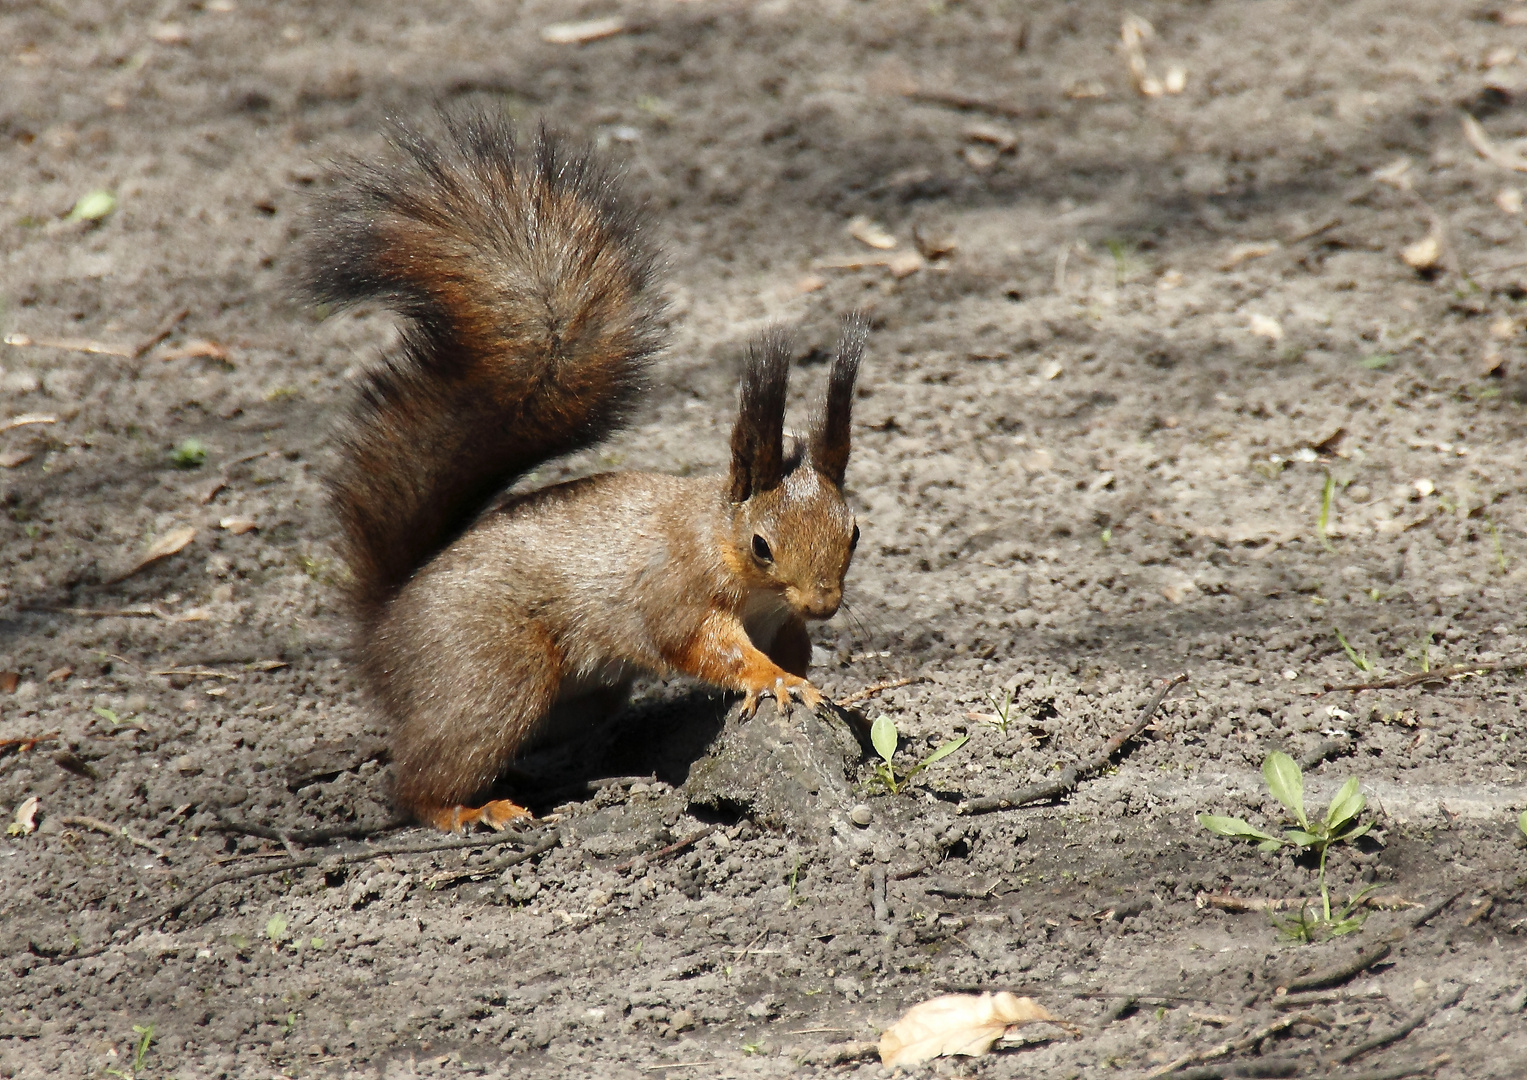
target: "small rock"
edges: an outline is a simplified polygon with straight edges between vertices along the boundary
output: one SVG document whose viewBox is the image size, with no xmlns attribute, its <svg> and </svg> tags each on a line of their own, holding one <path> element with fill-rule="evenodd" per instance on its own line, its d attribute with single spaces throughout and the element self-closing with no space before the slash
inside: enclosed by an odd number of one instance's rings
<svg viewBox="0 0 1527 1080">
<path fill-rule="evenodd" d="M 868 806 L 864 804 L 857 804 L 852 809 L 850 813 L 850 818 L 854 824 L 861 827 L 865 827 L 872 823 L 873 817 L 872 812 Z"/>
<path fill-rule="evenodd" d="M 670 1025 L 675 1032 L 682 1032 L 693 1028 L 696 1021 L 695 1013 L 688 1009 L 680 1009 L 671 1016 Z"/>
</svg>

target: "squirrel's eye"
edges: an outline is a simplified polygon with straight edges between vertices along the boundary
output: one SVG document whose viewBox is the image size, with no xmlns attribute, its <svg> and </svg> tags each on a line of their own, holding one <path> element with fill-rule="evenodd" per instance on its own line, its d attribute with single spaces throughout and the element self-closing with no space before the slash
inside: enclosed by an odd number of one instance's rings
<svg viewBox="0 0 1527 1080">
<path fill-rule="evenodd" d="M 856 523 L 851 534 L 850 547 L 851 550 L 855 549 L 860 539 L 860 530 Z"/>
<path fill-rule="evenodd" d="M 752 550 L 754 555 L 761 563 L 772 563 L 773 557 L 769 544 L 761 535 L 755 534 L 752 539 Z"/>
</svg>

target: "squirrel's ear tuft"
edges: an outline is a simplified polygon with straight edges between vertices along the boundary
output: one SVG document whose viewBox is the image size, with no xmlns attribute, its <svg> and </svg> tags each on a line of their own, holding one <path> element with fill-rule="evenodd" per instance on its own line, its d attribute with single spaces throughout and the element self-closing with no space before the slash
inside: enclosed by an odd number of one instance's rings
<svg viewBox="0 0 1527 1080">
<path fill-rule="evenodd" d="M 821 418 L 810 437 L 808 457 L 813 467 L 838 487 L 843 483 L 851 447 L 851 417 L 854 388 L 867 337 L 868 322 L 862 313 L 852 313 L 844 318 L 837 354 L 832 365 Z"/>
<path fill-rule="evenodd" d="M 792 347 L 787 334 L 781 328 L 771 328 L 749 344 L 744 369 L 739 412 L 733 432 L 729 492 L 730 500 L 740 504 L 755 494 L 773 489 L 782 481 L 785 470 L 783 451 L 783 424 Z"/>
</svg>

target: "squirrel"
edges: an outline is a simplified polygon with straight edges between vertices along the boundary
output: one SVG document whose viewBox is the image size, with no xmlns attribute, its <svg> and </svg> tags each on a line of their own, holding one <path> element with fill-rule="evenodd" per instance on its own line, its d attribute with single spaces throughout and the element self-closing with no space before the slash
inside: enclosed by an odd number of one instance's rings
<svg viewBox="0 0 1527 1080">
<path fill-rule="evenodd" d="M 781 710 L 825 700 L 806 677 L 812 650 L 805 623 L 834 615 L 860 532 L 843 493 L 854 386 L 868 331 L 862 316 L 846 317 L 819 418 L 802 445 L 786 445 L 783 428 L 791 348 L 783 331 L 769 330 L 748 343 L 726 476 L 686 477 L 631 471 L 605 472 L 505 497 L 506 490 L 541 464 L 599 442 L 625 420 L 665 339 L 656 254 L 642 215 L 619 193 L 613 176 L 542 126 L 523 144 L 509 121 L 485 114 L 443 115 L 438 133 L 396 126 L 383 163 L 352 165 L 320 208 L 303 275 L 309 299 L 336 307 L 377 300 L 405 320 L 399 343 L 362 377 L 358 399 L 339 426 L 328 486 L 348 573 L 361 681 L 390 722 L 393 799 L 424 823 L 455 832 L 479 823 L 498 829 L 531 812 L 489 792 L 516 755 L 572 725 L 595 723 L 622 707 L 638 674 L 684 674 L 742 694 L 745 716 L 770 696 Z"/>
</svg>

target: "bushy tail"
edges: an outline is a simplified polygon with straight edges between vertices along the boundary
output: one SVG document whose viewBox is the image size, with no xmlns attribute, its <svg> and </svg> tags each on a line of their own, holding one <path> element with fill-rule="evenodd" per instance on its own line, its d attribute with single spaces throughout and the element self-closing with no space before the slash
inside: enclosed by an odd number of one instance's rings
<svg viewBox="0 0 1527 1080">
<path fill-rule="evenodd" d="M 542 128 L 527 148 L 518 145 L 509 122 L 483 114 L 444 117 L 439 138 L 402 128 L 394 131 L 395 162 L 358 168 L 324 208 L 307 260 L 306 288 L 314 301 L 342 305 L 378 299 L 408 319 L 399 348 L 364 379 L 360 397 L 338 438 L 339 462 L 329 481 L 357 600 L 368 606 L 386 601 L 417 569 L 465 528 L 499 490 L 537 464 L 596 442 L 624 419 L 650 357 L 662 346 L 661 302 L 654 293 L 655 254 L 642 234 L 640 216 L 619 197 L 611 178 L 582 154 L 569 154 Z"/>
</svg>

